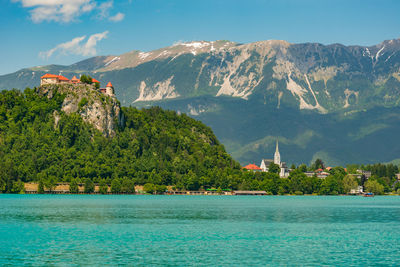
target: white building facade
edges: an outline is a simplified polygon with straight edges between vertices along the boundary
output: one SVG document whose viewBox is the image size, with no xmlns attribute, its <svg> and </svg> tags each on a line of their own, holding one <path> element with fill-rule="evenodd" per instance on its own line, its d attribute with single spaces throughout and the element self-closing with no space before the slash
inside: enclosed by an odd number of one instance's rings
<svg viewBox="0 0 400 267">
<path fill-rule="evenodd" d="M 280 168 L 279 176 L 282 178 L 287 178 L 289 175 L 289 170 L 285 162 L 281 162 L 281 158 L 279 150 L 279 144 L 277 139 L 276 145 L 276 149 L 274 155 L 274 159 L 262 159 L 260 166 L 260 169 L 261 167 L 262 171 L 267 172 L 271 163 L 277 164 Z"/>
</svg>

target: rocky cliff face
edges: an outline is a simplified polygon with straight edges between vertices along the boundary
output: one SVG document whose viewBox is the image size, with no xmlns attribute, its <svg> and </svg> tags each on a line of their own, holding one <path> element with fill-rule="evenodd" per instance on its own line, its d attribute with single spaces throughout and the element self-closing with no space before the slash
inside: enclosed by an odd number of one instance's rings
<svg viewBox="0 0 400 267">
<path fill-rule="evenodd" d="M 105 136 L 110 137 L 114 136 L 116 128 L 123 125 L 123 115 L 121 111 L 120 105 L 116 98 L 110 97 L 98 92 L 94 86 L 81 84 L 80 85 L 64 84 L 62 85 L 43 85 L 38 88 L 38 93 L 47 97 L 52 98 L 56 92 L 66 95 L 62 104 L 61 110 L 67 114 L 76 113 L 80 114 L 83 120 L 91 124 Z M 55 113 L 55 122 L 57 125 L 59 114 Z"/>
</svg>

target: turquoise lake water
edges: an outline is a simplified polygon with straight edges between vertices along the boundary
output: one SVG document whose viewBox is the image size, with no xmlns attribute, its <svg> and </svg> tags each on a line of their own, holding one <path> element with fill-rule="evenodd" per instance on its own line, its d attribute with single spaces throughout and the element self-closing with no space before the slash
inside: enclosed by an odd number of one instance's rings
<svg viewBox="0 0 400 267">
<path fill-rule="evenodd" d="M 376 197 L 372 198 L 356 197 L 288 196 L 138 196 L 60 195 L 0 195 L 0 266 L 9 265 L 54 266 L 113 265 L 166 266 L 225 266 L 310 265 L 361 266 L 372 265 L 400 265 L 400 197 Z"/>
</svg>

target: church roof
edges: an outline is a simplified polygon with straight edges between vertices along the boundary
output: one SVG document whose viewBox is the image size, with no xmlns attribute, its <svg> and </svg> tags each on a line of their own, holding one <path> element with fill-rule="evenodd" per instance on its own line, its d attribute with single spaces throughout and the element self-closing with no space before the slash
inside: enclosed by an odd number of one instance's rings
<svg viewBox="0 0 400 267">
<path fill-rule="evenodd" d="M 93 78 L 92 79 L 92 83 L 101 83 L 99 81 Z"/>
<path fill-rule="evenodd" d="M 108 87 L 113 87 L 112 83 L 111 82 L 107 82 L 109 83 L 105 86 Z"/>
<path fill-rule="evenodd" d="M 272 162 L 275 160 L 271 159 L 262 159 L 262 161 L 267 162 Z"/>
</svg>

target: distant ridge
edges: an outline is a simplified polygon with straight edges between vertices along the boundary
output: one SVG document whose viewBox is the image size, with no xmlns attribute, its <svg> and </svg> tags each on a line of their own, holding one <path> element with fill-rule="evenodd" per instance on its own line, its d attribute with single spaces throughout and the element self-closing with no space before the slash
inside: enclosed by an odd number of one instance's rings
<svg viewBox="0 0 400 267">
<path fill-rule="evenodd" d="M 147 106 L 156 105 L 186 113 L 201 120 L 212 127 L 229 152 L 242 163 L 255 162 L 273 152 L 272 140 L 282 140 L 282 155 L 288 163 L 309 162 L 317 157 L 321 157 L 331 164 L 357 163 L 388 162 L 400 158 L 400 147 L 395 140 L 395 133 L 399 131 L 400 79 L 400 39 L 393 39 L 371 46 L 347 46 L 339 44 L 324 45 L 317 43 L 292 44 L 285 41 L 272 40 L 243 44 L 226 41 L 201 41 L 178 43 L 168 47 L 147 52 L 133 51 L 120 55 L 95 57 L 67 66 L 52 65 L 24 69 L 14 73 L 0 76 L 0 89 L 22 88 L 38 85 L 38 78 L 46 72 L 70 75 L 90 74 L 98 77 L 101 82 L 112 80 L 118 97 L 123 105 Z"/>
</svg>

